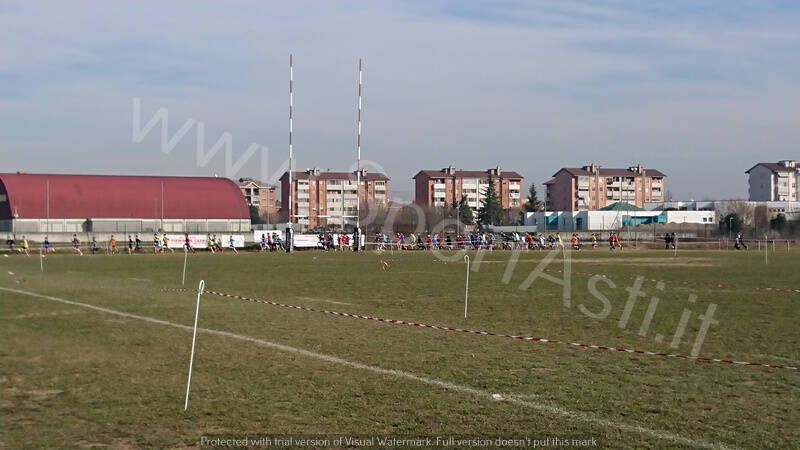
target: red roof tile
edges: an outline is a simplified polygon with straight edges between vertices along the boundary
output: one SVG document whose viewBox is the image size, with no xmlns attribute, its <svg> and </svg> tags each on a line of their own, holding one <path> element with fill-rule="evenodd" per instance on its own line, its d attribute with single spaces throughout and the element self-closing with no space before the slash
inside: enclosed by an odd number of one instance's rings
<svg viewBox="0 0 800 450">
<path fill-rule="evenodd" d="M 483 178 L 488 177 L 490 171 L 486 170 L 481 171 L 469 170 L 464 170 L 456 169 L 453 175 L 447 173 L 443 170 L 422 170 L 415 175 L 412 179 L 414 179 L 421 174 L 425 175 L 432 178 L 450 178 L 454 177 L 475 178 Z M 499 176 L 494 175 L 495 178 L 510 179 L 523 179 L 525 178 L 515 171 L 506 171 L 501 169 Z"/>
<path fill-rule="evenodd" d="M 642 176 L 642 174 L 628 169 L 616 168 L 598 168 L 598 176 L 623 176 L 627 177 L 636 176 L 634 177 Z M 582 168 L 562 168 L 552 176 L 555 176 L 562 171 L 566 171 L 575 176 L 592 176 L 596 175 Z M 665 177 L 666 175 L 660 171 L 655 169 L 643 169 L 644 175 L 651 177 Z"/>
<path fill-rule="evenodd" d="M 338 172 L 320 171 L 318 175 L 314 175 L 304 171 L 302 172 L 297 172 L 293 171 L 292 174 L 293 179 L 303 179 L 326 180 L 344 180 L 349 179 L 356 180 L 356 172 Z M 385 174 L 373 172 L 368 172 L 361 178 L 370 181 L 382 181 L 380 180 L 388 181 L 389 179 Z M 287 176 L 289 172 L 285 172 L 281 177 L 281 180 Z"/>
<path fill-rule="evenodd" d="M 756 167 L 760 165 L 765 167 L 769 169 L 774 172 L 793 172 L 798 169 L 785 166 L 777 163 L 770 163 L 760 162 L 749 169 L 744 173 L 748 173 Z"/>
<path fill-rule="evenodd" d="M 47 218 L 49 204 L 49 218 L 161 218 L 161 194 L 163 185 L 163 218 L 207 218 L 246 219 L 251 216 L 240 188 L 231 180 L 225 178 L 91 175 L 21 174 L 0 174 L 0 193 L 7 196 L 6 200 L 0 203 L 0 219 L 21 218 Z M 47 188 L 49 183 L 49 202 Z"/>
</svg>

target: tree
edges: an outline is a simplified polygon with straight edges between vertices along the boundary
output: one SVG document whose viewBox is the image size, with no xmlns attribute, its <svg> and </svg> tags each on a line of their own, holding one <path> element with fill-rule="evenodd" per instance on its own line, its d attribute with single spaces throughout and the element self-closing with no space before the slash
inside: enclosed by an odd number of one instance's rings
<svg viewBox="0 0 800 450">
<path fill-rule="evenodd" d="M 249 209 L 251 224 L 259 224 L 264 223 L 259 213 L 258 207 L 254 205 L 249 205 Z"/>
<path fill-rule="evenodd" d="M 766 231 L 771 224 L 770 217 L 770 213 L 765 205 L 760 205 L 753 208 L 753 223 L 756 229 L 759 230 Z"/>
<path fill-rule="evenodd" d="M 532 212 L 541 211 L 543 208 L 543 202 L 538 199 L 538 196 L 535 183 L 532 183 L 529 188 L 529 193 L 527 198 L 527 202 L 524 206 L 524 212 Z"/>
<path fill-rule="evenodd" d="M 770 220 L 770 228 L 775 231 L 782 232 L 787 228 L 788 223 L 786 217 L 783 213 L 779 213 L 776 217 Z"/>
<path fill-rule="evenodd" d="M 488 180 L 485 196 L 478 214 L 477 222 L 483 227 L 502 223 L 503 210 L 495 188 L 495 180 L 490 173 Z"/>
<path fill-rule="evenodd" d="M 733 212 L 726 215 L 719 223 L 719 231 L 724 234 L 725 232 L 732 233 L 737 233 L 742 230 L 744 224 L 741 216 L 737 213 Z"/>
<path fill-rule="evenodd" d="M 472 209 L 469 205 L 466 195 L 463 195 L 459 203 L 458 208 L 458 219 L 461 223 L 465 224 L 469 224 L 473 222 L 474 218 L 474 214 Z"/>
</svg>

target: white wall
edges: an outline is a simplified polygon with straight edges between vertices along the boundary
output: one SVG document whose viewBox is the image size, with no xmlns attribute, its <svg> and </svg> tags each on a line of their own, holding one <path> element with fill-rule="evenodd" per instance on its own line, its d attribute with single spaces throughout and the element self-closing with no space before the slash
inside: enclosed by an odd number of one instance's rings
<svg viewBox="0 0 800 450">
<path fill-rule="evenodd" d="M 774 183 L 772 170 L 762 165 L 759 165 L 750 170 L 748 182 L 749 182 L 749 199 L 752 201 L 773 201 Z"/>
<path fill-rule="evenodd" d="M 588 230 L 592 231 L 620 229 L 623 225 L 623 217 L 650 217 L 662 215 L 666 215 L 667 223 L 681 223 L 704 224 L 715 223 L 715 211 L 632 211 L 628 212 L 622 211 L 547 211 L 547 217 L 558 217 L 557 225 L 547 224 L 547 230 Z M 536 226 L 538 231 L 542 232 L 545 228 L 544 224 L 545 212 L 526 213 L 524 222 L 525 226 Z"/>
</svg>

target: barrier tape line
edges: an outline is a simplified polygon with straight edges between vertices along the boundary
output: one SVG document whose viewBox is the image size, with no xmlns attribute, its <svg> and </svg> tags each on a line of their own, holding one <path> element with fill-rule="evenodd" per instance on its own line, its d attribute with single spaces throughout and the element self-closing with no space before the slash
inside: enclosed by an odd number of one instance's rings
<svg viewBox="0 0 800 450">
<path fill-rule="evenodd" d="M 573 347 L 629 353 L 642 355 L 720 363 L 745 366 L 758 366 L 777 369 L 785 369 L 800 372 L 800 367 L 753 362 L 739 361 L 734 360 L 645 351 L 640 350 L 579 343 L 539 337 L 512 335 L 490 332 L 419 323 L 402 320 L 382 318 L 351 313 L 323 310 L 302 306 L 292 305 L 266 300 L 252 298 L 205 289 L 205 293 L 228 298 L 232 298 L 243 301 L 281 307 L 303 311 L 324 313 L 337 316 L 361 319 L 385 323 L 454 332 L 461 332 L 471 334 L 499 337 L 525 341 L 566 345 Z M 197 290 L 181 288 L 165 288 L 161 291 L 195 292 Z"/>
</svg>

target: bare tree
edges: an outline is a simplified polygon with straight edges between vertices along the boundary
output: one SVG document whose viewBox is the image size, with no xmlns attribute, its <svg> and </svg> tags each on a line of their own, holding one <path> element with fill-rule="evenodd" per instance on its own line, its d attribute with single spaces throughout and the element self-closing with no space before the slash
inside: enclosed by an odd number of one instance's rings
<svg viewBox="0 0 800 450">
<path fill-rule="evenodd" d="M 722 218 L 731 214 L 735 214 L 740 217 L 744 225 L 748 226 L 752 226 L 754 223 L 755 208 L 749 202 L 740 200 L 730 200 L 732 201 L 718 202 L 715 205 L 717 218 L 718 222 Z"/>
</svg>

